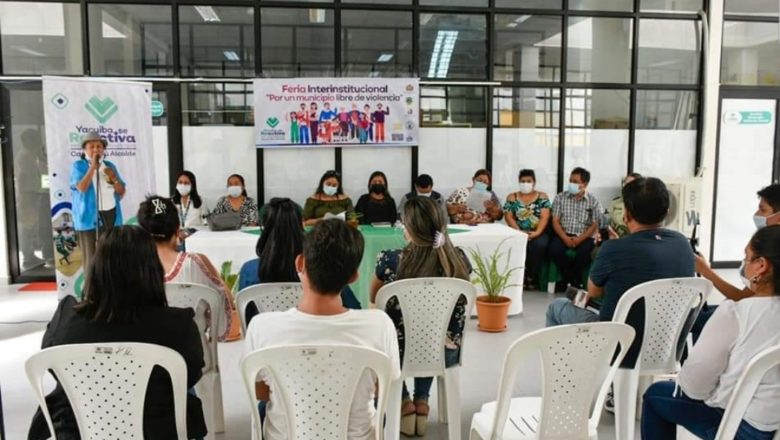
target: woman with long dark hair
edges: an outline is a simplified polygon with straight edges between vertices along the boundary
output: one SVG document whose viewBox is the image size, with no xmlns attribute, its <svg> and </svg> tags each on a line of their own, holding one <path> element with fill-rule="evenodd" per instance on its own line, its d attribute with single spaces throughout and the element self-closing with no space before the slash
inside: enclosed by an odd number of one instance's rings
<svg viewBox="0 0 780 440">
<path fill-rule="evenodd" d="M 238 174 L 231 174 L 227 180 L 227 195 L 219 198 L 213 212 L 218 214 L 221 213 L 233 212 L 239 214 L 241 218 L 241 226 L 256 226 L 258 223 L 258 206 L 256 201 L 248 195 L 244 178 Z"/>
<path fill-rule="evenodd" d="M 61 301 L 43 337 L 42 348 L 69 344 L 123 342 L 150 343 L 170 348 L 181 354 L 187 365 L 187 387 L 193 387 L 200 379 L 204 362 L 201 342 L 192 310 L 168 307 L 165 294 L 164 273 L 152 238 L 148 232 L 138 226 L 118 226 L 106 232 L 99 242 L 93 264 L 87 272 L 84 288 L 84 298 L 80 303 L 71 295 Z M 167 440 L 176 437 L 173 394 L 169 375 L 156 367 L 151 374 L 144 404 L 144 428 L 146 440 Z M 76 419 L 62 387 L 58 385 L 45 399 L 52 416 L 56 439 L 76 440 L 79 436 Z M 190 393 L 187 397 L 187 430 L 189 438 L 201 438 L 207 433 L 200 400 Z M 28 437 L 32 440 L 42 440 L 51 437 L 40 409 L 34 416 Z"/>
<path fill-rule="evenodd" d="M 265 214 L 262 220 L 262 232 L 256 246 L 256 253 L 259 258 L 248 261 L 242 266 L 239 277 L 239 290 L 256 284 L 278 282 L 300 282 L 295 266 L 295 258 L 302 253 L 304 233 L 300 211 L 298 206 L 288 198 L 273 198 L 265 207 Z M 342 292 L 342 301 L 345 307 L 353 309 L 361 309 L 360 305 L 350 288 L 346 287 Z M 250 303 L 247 313 L 247 322 L 257 313 L 257 309 Z"/>
<path fill-rule="evenodd" d="M 348 213 L 354 211 L 352 200 L 348 196 L 344 194 L 342 184 L 342 178 L 340 173 L 334 170 L 329 170 L 323 174 L 316 189 L 314 194 L 306 200 L 302 215 L 305 226 L 313 225 L 320 221 L 327 214 L 333 214 Z"/>
<path fill-rule="evenodd" d="M 408 243 L 403 249 L 383 250 L 377 257 L 377 263 L 370 290 L 371 301 L 374 302 L 378 291 L 383 285 L 397 280 L 427 277 L 445 277 L 469 280 L 471 266 L 466 255 L 452 244 L 447 233 L 447 221 L 442 210 L 438 204 L 429 198 L 418 197 L 408 200 L 404 205 L 404 233 Z M 403 387 L 402 416 L 401 432 L 406 435 L 425 435 L 427 418 L 429 412 L 428 399 L 433 379 L 430 377 L 414 378 L 414 399 L 410 399 L 409 393 L 404 383 Z M 461 296 L 457 303 L 449 324 L 445 346 L 445 363 L 448 367 L 458 363 L 463 330 L 465 323 L 465 297 Z M 388 302 L 385 310 L 396 325 L 401 361 L 404 355 L 404 326 L 402 312 L 398 300 L 394 296 Z"/>
<path fill-rule="evenodd" d="M 385 223 L 394 223 L 397 219 L 398 215 L 395 202 L 390 194 L 388 185 L 387 178 L 382 171 L 375 171 L 370 176 L 368 182 L 368 193 L 364 194 L 359 198 L 354 211 L 362 215 L 360 219 L 360 224 Z"/>
<path fill-rule="evenodd" d="M 180 224 L 180 228 L 184 229 L 205 225 L 204 215 L 208 210 L 198 192 L 196 177 L 192 172 L 186 170 L 179 173 L 177 180 L 176 190 L 172 198 L 172 200 L 176 206 L 179 216 Z"/>
</svg>

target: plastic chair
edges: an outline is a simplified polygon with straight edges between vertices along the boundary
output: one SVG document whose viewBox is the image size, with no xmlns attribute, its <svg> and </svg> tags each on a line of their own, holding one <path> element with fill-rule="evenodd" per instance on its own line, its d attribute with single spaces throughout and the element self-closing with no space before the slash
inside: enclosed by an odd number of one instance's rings
<svg viewBox="0 0 780 440">
<path fill-rule="evenodd" d="M 378 309 L 385 310 L 388 300 L 392 297 L 397 297 L 402 311 L 405 329 L 405 352 L 401 368 L 401 380 L 412 377 L 437 377 L 438 414 L 440 423 L 448 423 L 448 439 L 453 440 L 460 440 L 460 388 L 459 369 L 463 356 L 463 340 L 465 340 L 465 328 L 460 350 L 459 364 L 446 369 L 444 351 L 446 334 L 456 303 L 462 295 L 466 298 L 466 316 L 470 316 L 476 294 L 476 287 L 468 281 L 452 278 L 419 278 L 397 281 L 383 286 L 377 294 L 376 303 Z M 398 439 L 400 435 L 400 401 L 396 404 L 392 401 L 388 410 L 388 435 Z"/>
<path fill-rule="evenodd" d="M 372 348 L 346 345 L 295 345 L 264 348 L 248 354 L 241 359 L 241 371 L 251 404 L 250 409 L 253 421 L 253 438 L 263 440 L 255 390 L 255 385 L 259 371 L 264 370 L 270 378 L 274 387 L 273 404 L 282 406 L 287 419 L 287 438 L 299 440 L 320 439 L 347 440 L 349 416 L 356 390 L 366 369 L 372 371 L 377 379 L 378 391 L 376 403 L 377 410 L 372 424 L 376 440 L 382 439 L 381 429 L 391 383 L 393 370 L 391 360 L 386 354 Z"/>
<path fill-rule="evenodd" d="M 626 324 L 608 322 L 559 326 L 539 330 L 522 336 L 506 352 L 498 389 L 497 400 L 483 405 L 480 411 L 473 416 L 469 439 L 596 439 L 598 426 L 608 388 L 616 371 L 634 338 L 635 330 Z M 542 397 L 511 398 L 520 366 L 536 353 L 541 354 L 542 366 Z M 620 350 L 615 358 L 615 349 L 619 344 Z"/>
<path fill-rule="evenodd" d="M 756 392 L 758 386 L 769 369 L 780 367 L 780 344 L 760 352 L 752 359 L 738 381 L 723 415 L 715 440 L 730 440 L 734 438 L 745 413 Z M 780 440 L 780 429 L 774 435 L 774 440 Z"/>
<path fill-rule="evenodd" d="M 224 328 L 223 316 L 224 304 L 224 296 L 209 286 L 193 283 L 166 283 L 166 295 L 169 306 L 185 308 L 191 308 L 196 312 L 195 321 L 198 326 L 204 351 L 204 362 L 203 375 L 195 386 L 196 393 L 201 398 L 204 414 L 208 428 L 207 439 L 212 440 L 216 432 L 224 432 L 224 415 L 221 377 L 218 354 L 217 336 Z M 207 319 L 209 313 L 212 319 L 211 328 L 208 328 Z"/>
<path fill-rule="evenodd" d="M 45 399 L 43 377 L 50 369 L 58 380 L 71 404 L 78 425 L 81 438 L 116 439 L 143 438 L 143 413 L 146 389 L 153 367 L 159 366 L 167 370 L 172 382 L 177 439 L 187 440 L 186 417 L 187 371 L 185 362 L 180 354 L 169 348 L 151 344 L 118 342 L 114 343 L 102 343 L 63 345 L 45 349 L 31 356 L 25 363 L 26 374 L 31 384 L 50 432 L 55 433 Z"/>
<path fill-rule="evenodd" d="M 616 439 L 633 439 L 634 435 L 640 383 L 640 377 L 651 380 L 653 376 L 675 373 L 679 370 L 678 353 L 678 343 L 683 335 L 687 323 L 694 321 L 712 288 L 712 283 L 702 278 L 675 278 L 651 281 L 635 286 L 623 294 L 616 306 L 613 322 L 625 323 L 631 308 L 638 300 L 643 299 L 645 304 L 645 322 L 643 336 L 637 360 L 633 368 L 620 368 L 615 376 L 614 391 Z M 646 379 L 643 388 L 650 386 Z"/>
<path fill-rule="evenodd" d="M 249 303 L 254 303 L 260 313 L 278 311 L 285 311 L 290 309 L 296 307 L 303 295 L 303 290 L 300 282 L 287 282 L 285 283 L 269 283 L 259 284 L 247 287 L 238 292 L 236 299 L 243 334 L 245 334 L 249 323 L 246 320 L 246 309 Z"/>
</svg>

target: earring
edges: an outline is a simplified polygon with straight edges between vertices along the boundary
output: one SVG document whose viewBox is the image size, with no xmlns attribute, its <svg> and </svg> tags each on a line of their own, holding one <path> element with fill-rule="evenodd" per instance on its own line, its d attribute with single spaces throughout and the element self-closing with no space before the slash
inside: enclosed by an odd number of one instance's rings
<svg viewBox="0 0 780 440">
<path fill-rule="evenodd" d="M 753 284 L 757 283 L 759 279 L 759 277 L 760 276 L 757 275 L 753 276 L 750 280 Z"/>
</svg>

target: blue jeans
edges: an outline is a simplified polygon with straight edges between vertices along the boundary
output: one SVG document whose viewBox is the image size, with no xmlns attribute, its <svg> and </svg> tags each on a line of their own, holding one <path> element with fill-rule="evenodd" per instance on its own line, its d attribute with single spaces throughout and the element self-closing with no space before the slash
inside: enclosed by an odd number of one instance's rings
<svg viewBox="0 0 780 440">
<path fill-rule="evenodd" d="M 414 377 L 414 400 L 428 400 L 433 381 L 433 377 Z M 445 366 L 448 368 L 458 363 L 460 353 L 460 349 L 453 349 L 445 348 Z M 409 399 L 409 392 L 404 381 L 402 389 L 402 400 Z"/>
<path fill-rule="evenodd" d="M 719 427 L 724 410 L 706 405 L 703 401 L 691 399 L 681 392 L 676 396 L 674 395 L 675 383 L 671 381 L 654 383 L 645 393 L 641 424 L 642 440 L 676 440 L 676 429 L 679 424 L 698 437 L 706 440 L 713 439 Z M 742 420 L 734 440 L 772 440 L 774 432 L 760 431 Z"/>
<path fill-rule="evenodd" d="M 586 323 L 599 321 L 599 316 L 595 312 L 575 306 L 569 299 L 563 298 L 557 298 L 548 307 L 546 314 L 546 327 L 550 327 L 560 325 Z"/>
</svg>

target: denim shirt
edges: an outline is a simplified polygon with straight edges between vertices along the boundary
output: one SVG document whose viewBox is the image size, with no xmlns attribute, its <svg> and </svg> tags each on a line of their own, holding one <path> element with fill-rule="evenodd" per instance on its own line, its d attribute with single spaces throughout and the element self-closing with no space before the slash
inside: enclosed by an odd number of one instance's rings
<svg viewBox="0 0 780 440">
<path fill-rule="evenodd" d="M 79 191 L 76 186 L 84 177 L 87 173 L 89 169 L 89 162 L 85 159 L 79 159 L 73 163 L 70 176 L 70 185 L 72 196 L 72 206 L 74 229 L 77 231 L 88 231 L 95 230 L 97 226 L 97 207 L 96 194 L 94 182 L 90 182 L 88 189 L 84 192 Z M 123 224 L 123 221 L 119 194 L 115 193 L 114 195 L 116 203 L 116 213 L 114 226 L 119 226 Z M 116 166 L 111 161 L 105 160 L 105 165 L 114 171 L 117 179 L 123 186 L 127 187 Z"/>
</svg>

